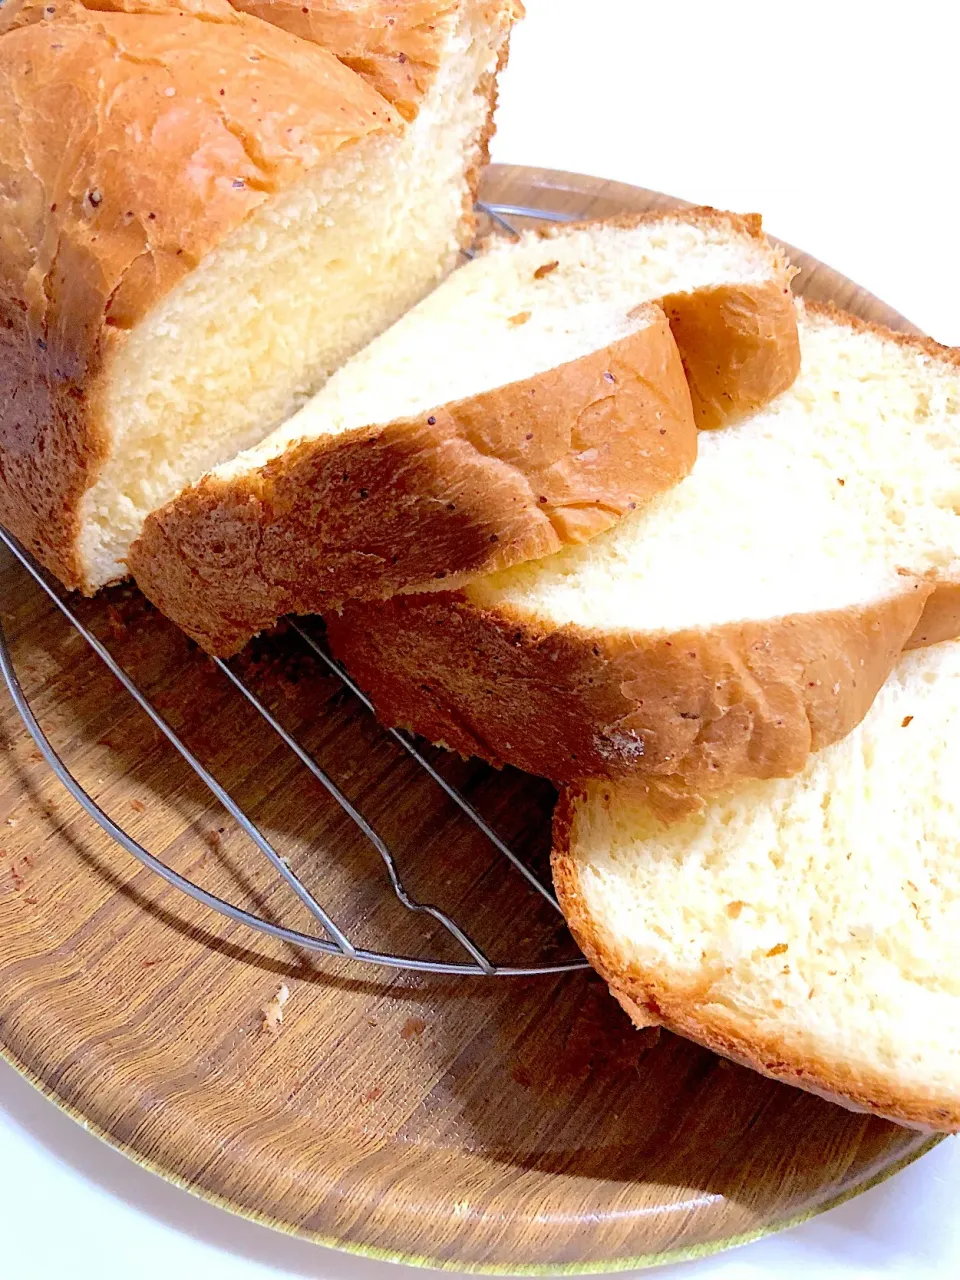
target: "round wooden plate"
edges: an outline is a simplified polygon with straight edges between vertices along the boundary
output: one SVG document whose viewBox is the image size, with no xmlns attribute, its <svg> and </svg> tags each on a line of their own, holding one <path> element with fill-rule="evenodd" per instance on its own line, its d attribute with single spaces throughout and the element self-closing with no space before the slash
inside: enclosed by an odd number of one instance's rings
<svg viewBox="0 0 960 1280">
<path fill-rule="evenodd" d="M 54 779 L 4 696 L 0 836 L 0 1044 L 6 1056 L 52 1098 L 135 1159 L 224 1207 L 324 1243 L 438 1267 L 515 1272 L 622 1268 L 702 1254 L 798 1221 L 865 1188 L 929 1148 L 930 1139 L 780 1086 L 672 1037 L 635 1033 L 594 976 L 445 979 L 311 958 L 210 914 L 140 867 L 83 815 Z M 51 740 L 99 802 L 151 850 L 221 895 L 295 927 L 306 925 L 297 903 L 27 575 L 6 556 L 0 565 L 0 612 L 24 686 Z M 429 919 L 404 912 L 388 892 L 380 862 L 349 821 L 213 667 L 128 587 L 77 607 L 194 750 L 274 839 L 354 941 L 459 960 Z M 291 633 L 256 644 L 238 667 L 394 846 L 410 890 L 447 908 L 502 963 L 572 953 L 552 913 L 308 653 Z M 449 758 L 441 765 L 508 841 L 543 866 L 553 792 L 540 781 Z M 676 203 L 648 191 L 564 173 L 495 166 L 483 185 L 485 199 L 593 216 Z M 902 329 L 904 319 L 838 274 L 798 253 L 800 291 Z M 283 982 L 291 993 L 279 1034 L 265 1030 L 262 1010 Z"/>
</svg>

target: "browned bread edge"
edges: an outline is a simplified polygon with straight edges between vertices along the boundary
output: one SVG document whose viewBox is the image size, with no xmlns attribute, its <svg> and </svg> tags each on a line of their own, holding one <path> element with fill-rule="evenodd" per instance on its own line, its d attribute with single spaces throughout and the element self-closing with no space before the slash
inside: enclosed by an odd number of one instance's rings
<svg viewBox="0 0 960 1280">
<path fill-rule="evenodd" d="M 960 1131 L 960 1110 L 955 1101 L 898 1089 L 894 1081 L 877 1073 L 855 1072 L 843 1061 L 795 1056 L 780 1037 L 757 1035 L 743 1019 L 738 1022 L 733 1014 L 723 1017 L 717 1007 L 697 998 L 695 993 L 672 991 L 657 973 L 625 968 L 607 945 L 580 892 L 578 864 L 570 849 L 577 789 L 565 788 L 561 793 L 554 816 L 551 864 L 558 899 L 572 934 L 592 967 L 606 980 L 613 995 L 639 1028 L 658 1025 L 702 1045 L 716 1053 L 778 1081 L 806 1090 L 853 1111 L 869 1113 L 922 1131 Z"/>
<path fill-rule="evenodd" d="M 331 648 L 371 699 L 384 723 L 404 726 L 465 755 L 477 755 L 496 765 L 510 764 L 561 783 L 592 777 L 636 780 L 665 816 L 698 806 L 702 798 L 739 780 L 789 776 L 801 769 L 809 753 L 841 738 L 862 720 L 916 625 L 932 586 L 906 577 L 899 593 L 865 606 L 662 633 L 613 632 L 573 626 L 548 629 L 508 610 L 482 610 L 457 592 L 399 596 L 377 606 L 351 604 L 326 620 Z"/>
</svg>

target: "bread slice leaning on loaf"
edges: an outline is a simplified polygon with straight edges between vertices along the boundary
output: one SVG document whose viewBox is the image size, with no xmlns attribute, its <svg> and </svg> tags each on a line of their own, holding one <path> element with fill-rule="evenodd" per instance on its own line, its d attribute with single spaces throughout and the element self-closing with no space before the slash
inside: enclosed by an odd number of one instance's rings
<svg viewBox="0 0 960 1280">
<path fill-rule="evenodd" d="M 339 365 L 415 303 L 450 270 L 475 230 L 472 206 L 479 167 L 486 158 L 497 65 L 504 59 L 516 0 L 459 0 L 417 5 L 418 23 L 397 23 L 393 51 L 384 51 L 379 27 L 360 21 L 376 9 L 371 0 L 312 0 L 336 52 L 236 10 L 224 0 L 195 0 L 188 6 L 109 0 L 64 0 L 53 7 L 30 1 L 0 8 L 0 518 L 65 584 L 88 591 L 126 575 L 125 556 L 146 515 L 212 466 L 260 440 L 301 406 Z M 418 79 L 397 89 L 402 115 L 372 85 L 389 88 L 376 66 L 404 66 L 406 38 Z M 366 78 L 334 54 L 364 65 L 364 30 L 372 45 Z"/>
<path fill-rule="evenodd" d="M 750 408 L 763 387 L 769 396 L 796 376 L 796 322 L 789 291 L 789 269 L 753 220 L 702 210 L 596 223 L 495 241 L 339 372 L 302 411 L 256 448 L 223 465 L 149 518 L 128 562 L 144 592 L 208 650 L 227 654 L 285 613 L 330 612 L 351 598 L 382 598 L 396 592 L 456 586 L 475 577 L 584 542 L 686 475 L 696 454 L 696 432 L 684 370 L 703 361 L 698 335 L 710 332 L 715 391 L 728 415 Z M 664 313 L 688 318 L 679 354 Z M 718 395 L 716 369 L 725 374 L 725 396 Z"/>
<path fill-rule="evenodd" d="M 704 812 L 665 828 L 631 788 L 595 781 L 563 794 L 556 816 L 553 873 L 561 905 L 580 946 L 638 1025 L 660 1024 L 770 1076 L 913 1127 L 960 1130 L 960 646 L 955 640 L 904 654 L 864 720 L 846 739 L 813 755 L 793 779 L 756 782 L 714 799 Z"/>
<path fill-rule="evenodd" d="M 331 644 L 389 724 L 404 725 L 454 749 L 566 782 L 585 777 L 633 778 L 659 796 L 664 809 L 688 806 L 739 779 L 787 776 L 802 768 L 809 753 L 841 738 L 860 720 L 905 644 L 960 628 L 951 606 L 960 576 L 960 355 L 929 342 L 870 327 L 831 309 L 801 308 L 802 372 L 791 389 L 748 419 L 721 432 L 702 434 L 696 466 L 682 483 L 589 544 L 471 583 L 458 594 L 398 597 L 377 608 L 352 605 L 327 621 Z M 930 624 L 920 621 L 926 600 L 943 594 L 946 606 Z"/>
</svg>

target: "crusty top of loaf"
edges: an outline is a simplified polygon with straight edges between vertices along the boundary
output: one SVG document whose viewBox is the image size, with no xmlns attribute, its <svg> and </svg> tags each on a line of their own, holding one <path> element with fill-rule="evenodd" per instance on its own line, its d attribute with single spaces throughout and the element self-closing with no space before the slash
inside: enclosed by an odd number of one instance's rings
<svg viewBox="0 0 960 1280">
<path fill-rule="evenodd" d="M 524 15 L 521 0 L 230 0 L 234 7 L 278 26 L 292 34 L 328 49 L 381 93 L 407 121 L 415 118 L 422 98 L 438 70 L 444 33 L 462 2 L 474 5 L 490 25 L 498 19 L 508 24 Z"/>
<path fill-rule="evenodd" d="M 59 377 L 77 377 L 101 325 L 120 330 L 129 327 L 258 205 L 345 145 L 398 123 L 381 96 L 328 52 L 230 8 L 220 0 L 193 0 L 192 13 L 174 12 L 152 0 L 93 0 L 98 10 L 67 0 L 50 20 L 34 21 L 38 4 L 23 5 L 0 40 L 0 296 L 27 313 L 35 339 L 51 348 Z"/>
</svg>

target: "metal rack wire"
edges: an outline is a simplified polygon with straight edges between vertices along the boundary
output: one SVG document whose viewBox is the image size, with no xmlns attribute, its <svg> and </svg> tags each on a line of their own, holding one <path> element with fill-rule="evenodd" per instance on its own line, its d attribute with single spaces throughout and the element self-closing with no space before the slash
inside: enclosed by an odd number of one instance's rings
<svg viewBox="0 0 960 1280">
<path fill-rule="evenodd" d="M 273 922 L 212 894 L 156 857 L 106 813 L 72 773 L 42 729 L 23 690 L 0 622 L 0 669 L 18 713 L 41 754 L 73 799 L 130 855 L 186 895 L 228 919 L 305 950 L 398 969 L 451 975 L 528 976 L 560 973 L 588 967 L 583 959 L 528 965 L 495 965 L 456 920 L 434 905 L 418 901 L 405 889 L 393 853 L 371 824 L 298 741 L 283 727 L 248 684 L 225 662 L 215 659 L 218 669 L 357 826 L 382 859 L 393 893 L 406 910 L 432 917 L 470 958 L 460 963 L 398 955 L 356 946 L 248 815 L 195 756 L 127 672 L 80 619 L 65 594 L 10 534 L 0 527 L 0 538 L 35 582 L 217 800 L 223 806 L 275 872 L 312 915 L 325 936 L 317 936 Z M 559 906 L 551 888 L 542 882 L 495 832 L 464 795 L 444 778 L 407 734 L 392 729 L 385 731 L 431 778 L 534 890 L 559 913 Z M 519 216 L 548 221 L 568 221 L 568 216 L 547 210 L 507 205 L 477 204 L 501 232 L 517 234 L 507 217 Z M 311 634 L 298 621 L 289 622 L 302 643 L 372 713 L 372 704 Z"/>
</svg>

